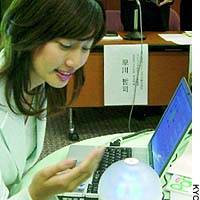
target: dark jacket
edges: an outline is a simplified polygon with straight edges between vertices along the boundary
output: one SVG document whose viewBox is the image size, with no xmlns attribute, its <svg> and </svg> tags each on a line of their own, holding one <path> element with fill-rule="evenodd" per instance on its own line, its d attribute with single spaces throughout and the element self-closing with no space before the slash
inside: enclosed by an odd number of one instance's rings
<svg viewBox="0 0 200 200">
<path fill-rule="evenodd" d="M 180 5 L 180 26 L 181 30 L 186 31 L 191 31 L 192 29 L 192 0 L 181 0 Z"/>
<path fill-rule="evenodd" d="M 149 1 L 141 0 L 140 3 L 141 3 L 142 13 L 142 18 L 143 30 L 146 31 L 167 31 L 169 28 L 169 20 L 170 4 L 163 5 L 162 7 L 158 7 L 155 3 Z M 121 5 L 121 20 L 125 31 L 133 31 L 134 23 L 134 10 L 137 6 L 136 1 L 120 0 Z"/>
</svg>

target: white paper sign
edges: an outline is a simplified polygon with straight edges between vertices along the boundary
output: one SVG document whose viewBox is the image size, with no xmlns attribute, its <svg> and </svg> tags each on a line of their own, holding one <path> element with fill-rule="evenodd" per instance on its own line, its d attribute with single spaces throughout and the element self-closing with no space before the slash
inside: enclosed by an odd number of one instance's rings
<svg viewBox="0 0 200 200">
<path fill-rule="evenodd" d="M 148 44 L 137 44 L 135 45 L 105 45 L 104 48 L 104 105 L 137 105 L 147 105 L 148 101 Z M 135 91 L 135 84 L 136 86 L 136 94 Z M 138 80 L 137 75 L 139 75 Z M 136 84 L 137 79 L 138 81 Z M 138 73 L 139 68 L 139 74 Z"/>
<path fill-rule="evenodd" d="M 192 43 L 192 37 L 187 36 L 189 35 L 183 34 L 158 34 L 160 37 L 167 41 L 170 41 L 176 44 L 183 45 L 191 45 Z"/>
</svg>

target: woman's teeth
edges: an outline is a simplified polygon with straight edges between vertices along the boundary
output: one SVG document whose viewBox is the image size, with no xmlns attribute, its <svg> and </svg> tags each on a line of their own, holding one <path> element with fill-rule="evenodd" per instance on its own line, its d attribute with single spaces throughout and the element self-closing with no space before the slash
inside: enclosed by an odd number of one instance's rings
<svg viewBox="0 0 200 200">
<path fill-rule="evenodd" d="M 56 70 L 58 77 L 63 81 L 65 81 L 70 79 L 72 75 L 73 74 L 65 71 L 60 70 Z"/>
<path fill-rule="evenodd" d="M 64 75 L 68 76 L 72 74 L 73 73 L 65 72 L 67 71 L 56 70 L 63 75 Z"/>
</svg>

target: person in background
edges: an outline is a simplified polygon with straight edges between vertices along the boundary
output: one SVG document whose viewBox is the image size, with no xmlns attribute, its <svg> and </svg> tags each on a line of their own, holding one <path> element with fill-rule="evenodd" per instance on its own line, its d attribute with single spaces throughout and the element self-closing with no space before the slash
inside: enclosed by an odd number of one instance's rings
<svg viewBox="0 0 200 200">
<path fill-rule="evenodd" d="M 27 171 L 31 169 L 38 160 L 42 150 L 45 132 L 47 114 L 51 114 L 66 108 L 66 86 L 69 80 L 74 76 L 74 92 L 72 98 L 72 102 L 77 97 L 84 82 L 83 67 L 87 60 L 91 49 L 103 36 L 105 31 L 105 12 L 100 0 L 14 0 L 3 17 L 1 24 L 0 79 L 0 200 L 44 200 L 57 198 L 55 194 L 72 191 L 79 185 L 89 177 L 96 168 L 101 158 L 104 151 L 102 148 L 98 148 L 92 152 L 80 165 L 76 166 L 76 161 L 72 160 L 64 160 L 42 169 L 35 174 L 30 185 L 22 189 L 20 187 L 20 182 Z"/>
<path fill-rule="evenodd" d="M 183 31 L 192 31 L 192 0 L 181 0 L 180 5 L 180 29 Z"/>
<path fill-rule="evenodd" d="M 164 0 L 157 3 L 153 2 L 153 0 L 142 0 L 140 1 L 142 13 L 142 21 L 143 31 L 167 31 L 169 28 L 169 21 L 170 7 L 173 2 L 173 0 Z M 133 31 L 134 27 L 134 9 L 139 7 L 138 6 L 135 0 L 120 0 L 121 18 L 122 23 L 125 31 Z"/>
</svg>

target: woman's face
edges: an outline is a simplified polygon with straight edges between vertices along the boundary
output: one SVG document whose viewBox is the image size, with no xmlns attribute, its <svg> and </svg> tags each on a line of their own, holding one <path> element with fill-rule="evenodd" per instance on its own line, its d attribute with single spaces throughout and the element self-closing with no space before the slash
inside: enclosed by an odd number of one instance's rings
<svg viewBox="0 0 200 200">
<path fill-rule="evenodd" d="M 65 86 L 68 82 L 71 77 L 72 77 L 73 73 L 85 64 L 88 58 L 91 47 L 93 43 L 93 40 L 89 40 L 81 41 L 69 39 L 57 38 L 36 49 L 33 53 L 33 66 L 30 71 L 31 85 L 31 90 L 41 84 L 45 82 L 51 86 L 57 88 L 61 88 Z"/>
</svg>

